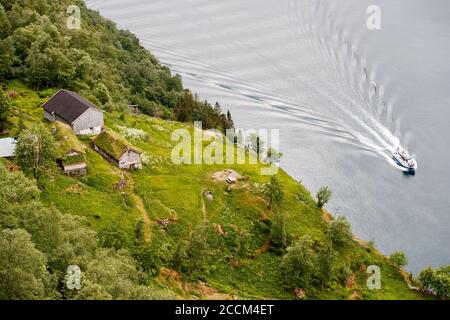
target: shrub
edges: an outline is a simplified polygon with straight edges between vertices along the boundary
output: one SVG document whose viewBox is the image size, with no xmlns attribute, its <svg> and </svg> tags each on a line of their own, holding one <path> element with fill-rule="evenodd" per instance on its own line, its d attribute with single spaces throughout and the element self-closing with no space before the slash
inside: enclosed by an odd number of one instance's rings
<svg viewBox="0 0 450 320">
<path fill-rule="evenodd" d="M 329 224 L 327 234 L 332 243 L 335 248 L 342 248 L 346 246 L 351 243 L 353 237 L 350 224 L 345 217 L 339 216 Z"/>
<path fill-rule="evenodd" d="M 281 269 L 285 277 L 284 282 L 289 289 L 294 289 L 299 288 L 306 289 L 310 287 L 315 268 L 315 263 L 316 257 L 313 248 L 313 243 L 309 238 L 303 237 L 291 247 L 287 248 L 287 253 L 283 256 L 281 264 Z"/>
<path fill-rule="evenodd" d="M 434 269 L 429 267 L 421 271 L 419 275 L 418 280 L 422 288 L 436 292 L 437 295 L 444 298 L 450 298 L 450 265 L 438 269 Z"/>
<path fill-rule="evenodd" d="M 406 266 L 408 264 L 408 260 L 406 256 L 403 252 L 393 252 L 389 257 L 390 261 L 398 268 Z"/>
<path fill-rule="evenodd" d="M 321 208 L 331 200 L 332 194 L 331 190 L 326 186 L 320 188 L 316 195 L 318 200 L 318 204 L 319 208 Z"/>
<path fill-rule="evenodd" d="M 285 221 L 284 215 L 281 213 L 276 213 L 274 221 L 271 230 L 271 239 L 274 246 L 278 248 L 283 248 L 286 246 L 287 240 L 287 235 Z"/>
</svg>

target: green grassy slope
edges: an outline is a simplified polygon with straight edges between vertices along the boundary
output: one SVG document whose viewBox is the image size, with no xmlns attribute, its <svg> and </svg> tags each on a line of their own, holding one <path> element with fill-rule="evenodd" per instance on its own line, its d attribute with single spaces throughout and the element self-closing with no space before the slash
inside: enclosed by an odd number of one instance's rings
<svg viewBox="0 0 450 320">
<path fill-rule="evenodd" d="M 270 179 L 260 175 L 261 164 L 255 165 L 175 165 L 169 160 L 174 143 L 170 140 L 173 130 L 183 128 L 193 132 L 191 125 L 154 118 L 143 115 L 137 116 L 110 113 L 106 115 L 106 126 L 121 135 L 144 152 L 145 165 L 143 170 L 131 172 L 121 171 L 92 151 L 90 139 L 80 138 L 87 148 L 86 153 L 88 172 L 87 177 L 75 178 L 65 176 L 57 170 L 44 183 L 43 201 L 54 205 L 63 212 L 86 217 L 88 225 L 101 234 L 111 230 L 120 230 L 123 235 L 123 247 L 128 248 L 133 239 L 136 225 L 141 219 L 144 223 L 147 241 L 152 253 L 151 261 L 146 267 L 147 272 L 178 293 L 179 298 L 212 298 L 206 293 L 199 293 L 183 283 L 192 284 L 201 281 L 227 297 L 274 299 L 293 299 L 294 295 L 283 287 L 283 275 L 279 268 L 281 257 L 276 251 L 270 248 L 270 225 L 274 215 L 260 195 L 259 186 Z M 312 289 L 307 292 L 308 299 L 346 299 L 353 298 L 376 299 L 422 299 L 421 295 L 409 289 L 398 269 L 394 268 L 385 257 L 355 241 L 347 249 L 339 251 L 335 277 L 329 287 Z M 307 234 L 318 243 L 324 240 L 327 222 L 308 190 L 280 169 L 278 177 L 285 189 L 286 198 L 281 210 L 286 218 L 287 231 L 293 241 Z M 208 253 L 208 265 L 204 270 L 190 274 L 181 274 L 181 280 L 167 281 L 157 276 L 161 267 L 171 268 L 171 257 L 180 239 L 188 239 L 205 220 L 210 224 L 215 244 Z M 51 126 L 43 117 L 40 105 L 50 93 L 38 94 L 17 81 L 8 83 L 8 90 L 19 93 L 12 101 L 13 111 L 11 135 L 16 132 L 20 114 L 26 126 L 39 121 Z M 230 191 L 226 183 L 213 181 L 211 177 L 214 173 L 229 168 L 250 178 L 249 183 L 241 183 Z M 374 264 L 380 266 L 382 274 L 382 290 L 368 290 L 366 286 L 367 276 L 364 268 Z M 250 253 L 244 258 L 236 254 L 236 234 L 246 234 Z M 123 173 L 128 185 L 122 190 L 116 190 L 112 187 L 121 179 Z M 157 223 L 157 219 L 173 219 L 165 231 Z M 206 190 L 213 194 L 214 200 L 210 201 L 203 195 Z M 353 274 L 356 282 L 349 287 L 348 277 Z"/>
</svg>

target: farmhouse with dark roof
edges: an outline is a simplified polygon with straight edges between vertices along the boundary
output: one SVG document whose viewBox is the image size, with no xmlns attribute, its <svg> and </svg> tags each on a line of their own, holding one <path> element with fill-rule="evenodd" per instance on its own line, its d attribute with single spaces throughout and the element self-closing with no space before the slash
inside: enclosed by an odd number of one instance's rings
<svg viewBox="0 0 450 320">
<path fill-rule="evenodd" d="M 86 135 L 99 134 L 103 129 L 104 123 L 103 112 L 96 107 L 95 105 L 73 92 L 66 90 L 60 90 L 43 105 L 44 113 L 45 118 L 52 122 L 59 121 L 66 123 L 71 126 L 72 130 L 78 135 Z"/>
</svg>

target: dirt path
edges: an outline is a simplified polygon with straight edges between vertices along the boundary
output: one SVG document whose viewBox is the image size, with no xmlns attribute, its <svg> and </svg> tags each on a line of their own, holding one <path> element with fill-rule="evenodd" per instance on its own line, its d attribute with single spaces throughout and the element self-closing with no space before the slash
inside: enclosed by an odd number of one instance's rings
<svg viewBox="0 0 450 320">
<path fill-rule="evenodd" d="M 138 210 L 141 214 L 144 224 L 144 238 L 147 243 L 151 240 L 152 232 L 152 227 L 153 223 L 149 216 L 148 212 L 146 211 L 144 203 L 141 197 L 135 193 L 135 185 L 134 180 L 132 176 L 129 172 L 122 172 L 119 174 L 123 174 L 126 179 L 127 184 L 127 188 L 130 190 L 131 196 Z"/>
<path fill-rule="evenodd" d="M 151 240 L 151 236 L 152 222 L 149 217 L 144 205 L 142 198 L 137 195 L 134 193 L 132 193 L 132 198 L 137 208 L 140 212 L 142 216 L 144 223 L 144 238 L 147 243 Z"/>
</svg>

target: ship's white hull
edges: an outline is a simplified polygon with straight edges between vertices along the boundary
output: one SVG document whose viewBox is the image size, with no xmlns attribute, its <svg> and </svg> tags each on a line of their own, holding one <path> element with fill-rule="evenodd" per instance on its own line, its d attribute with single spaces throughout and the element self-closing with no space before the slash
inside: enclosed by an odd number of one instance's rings
<svg viewBox="0 0 450 320">
<path fill-rule="evenodd" d="M 408 172 L 414 173 L 417 169 L 417 164 L 414 160 L 414 163 L 411 165 L 396 152 L 393 153 L 393 158 L 398 165 L 403 169 Z"/>
</svg>

